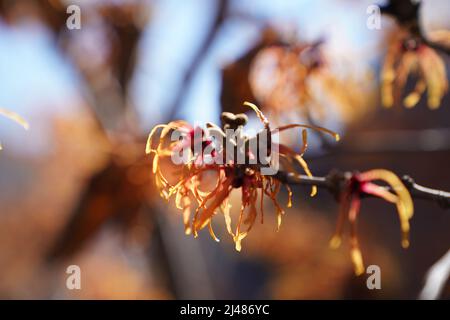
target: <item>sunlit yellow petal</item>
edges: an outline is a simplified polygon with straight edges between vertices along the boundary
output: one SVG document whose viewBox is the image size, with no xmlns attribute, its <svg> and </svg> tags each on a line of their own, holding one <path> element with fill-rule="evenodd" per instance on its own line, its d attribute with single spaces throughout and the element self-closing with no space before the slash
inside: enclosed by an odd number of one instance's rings
<svg viewBox="0 0 450 320">
<path fill-rule="evenodd" d="M 157 131 L 157 130 L 161 128 L 164 128 L 168 125 L 160 124 L 160 125 L 156 125 L 151 131 L 148 136 L 146 146 L 146 154 L 148 154 L 154 151 L 156 151 L 152 149 L 152 141 L 153 137 Z"/>
<path fill-rule="evenodd" d="M 307 176 L 312 177 L 314 177 L 313 176 L 306 162 L 302 157 L 298 156 L 297 155 L 296 159 L 300 164 L 307 175 Z M 313 197 L 317 194 L 317 186 L 313 185 L 312 187 L 310 196 Z"/>
<path fill-rule="evenodd" d="M 18 114 L 7 110 L 2 108 L 0 108 L 0 114 L 14 121 L 20 125 L 26 130 L 30 129 L 29 128 L 29 125 L 27 121 L 19 115 Z"/>
<path fill-rule="evenodd" d="M 336 234 L 334 234 L 329 243 L 330 248 L 335 249 L 339 248 L 342 242 L 341 236 Z"/>
<path fill-rule="evenodd" d="M 276 134 L 283 131 L 294 128 L 304 128 L 311 129 L 316 131 L 323 132 L 331 136 L 337 141 L 341 140 L 339 134 L 333 131 L 323 127 L 307 125 L 303 124 L 290 124 L 273 129 L 271 133 Z"/>
<path fill-rule="evenodd" d="M 364 273 L 365 271 L 363 260 L 361 252 L 359 248 L 352 248 L 351 251 L 351 259 L 353 263 L 354 267 L 355 274 L 358 276 Z"/>
<path fill-rule="evenodd" d="M 256 114 L 262 123 L 266 126 L 270 125 L 268 120 L 259 108 L 254 104 L 246 101 L 245 103 L 244 101 L 244 105 L 249 107 L 254 110 Z"/>
<path fill-rule="evenodd" d="M 392 172 L 387 170 L 381 169 L 376 169 L 365 172 L 361 174 L 361 179 L 366 180 L 379 180 L 384 181 L 389 184 L 392 189 L 398 196 L 398 200 L 396 204 L 401 226 L 402 236 L 402 246 L 405 247 L 409 246 L 409 242 L 408 237 L 410 227 L 409 224 L 409 220 L 412 218 L 414 209 L 413 206 L 413 202 L 410 194 L 408 190 L 399 178 Z"/>
<path fill-rule="evenodd" d="M 212 225 L 211 218 L 208 224 L 209 232 L 211 236 L 216 242 L 220 242 L 220 241 L 216 236 L 213 230 Z"/>
</svg>

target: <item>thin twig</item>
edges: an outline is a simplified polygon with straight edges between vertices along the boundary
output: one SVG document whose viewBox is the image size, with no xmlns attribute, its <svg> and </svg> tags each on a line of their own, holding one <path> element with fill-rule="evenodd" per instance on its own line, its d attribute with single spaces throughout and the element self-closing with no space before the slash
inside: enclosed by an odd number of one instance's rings
<svg viewBox="0 0 450 320">
<path fill-rule="evenodd" d="M 340 195 L 346 186 L 348 181 L 354 174 L 350 172 L 346 172 L 334 171 L 324 177 L 311 177 L 304 175 L 280 171 L 276 174 L 275 178 L 284 183 L 291 185 L 302 185 L 309 186 L 314 185 L 320 188 L 326 189 L 338 199 Z M 445 191 L 430 188 L 422 186 L 414 182 L 414 180 L 409 176 L 405 175 L 401 179 L 414 199 L 422 199 L 436 202 L 442 209 L 450 209 L 450 193 Z M 371 194 L 361 194 L 364 196 L 371 197 Z M 389 190 L 393 188 L 385 187 Z"/>
<path fill-rule="evenodd" d="M 425 37 L 422 32 L 421 32 L 420 36 L 423 42 L 428 46 L 436 50 L 436 51 L 444 53 L 450 56 L 450 48 L 443 45 L 439 43 L 433 42 L 429 40 L 426 38 Z"/>
<path fill-rule="evenodd" d="M 183 100 L 188 91 L 194 77 L 198 69 L 204 60 L 205 57 L 208 53 L 222 25 L 226 18 L 229 5 L 229 0 L 217 0 L 217 7 L 214 20 L 208 32 L 183 77 L 177 93 L 176 92 L 174 101 L 170 107 L 167 118 L 171 121 L 179 111 Z"/>
</svg>

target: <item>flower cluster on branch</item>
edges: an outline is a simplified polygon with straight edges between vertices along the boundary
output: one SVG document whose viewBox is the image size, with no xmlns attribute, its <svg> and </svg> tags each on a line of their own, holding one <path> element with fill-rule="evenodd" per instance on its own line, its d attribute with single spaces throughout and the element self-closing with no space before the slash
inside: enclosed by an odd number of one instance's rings
<svg viewBox="0 0 450 320">
<path fill-rule="evenodd" d="M 439 108 L 442 99 L 448 89 L 448 82 L 445 64 L 443 60 L 436 51 L 425 43 L 420 37 L 400 28 L 399 32 L 391 39 L 382 69 L 382 102 L 385 107 L 391 107 L 395 104 L 399 104 L 401 100 L 406 108 L 413 108 L 420 100 L 425 91 L 427 92 L 427 104 L 430 109 L 435 109 Z M 416 75 L 417 78 L 414 90 L 408 94 L 402 99 L 404 88 L 408 79 L 412 75 Z"/>
<path fill-rule="evenodd" d="M 153 154 L 153 172 L 161 197 L 168 200 L 174 195 L 176 205 L 183 213 L 183 218 L 186 233 L 197 235 L 198 231 L 207 226 L 213 239 L 218 240 L 213 231 L 211 222 L 213 217 L 219 212 L 223 214 L 228 231 L 235 243 L 237 251 L 241 251 L 241 242 L 247 235 L 256 221 L 258 215 L 257 204 L 259 197 L 260 205 L 259 215 L 262 223 L 264 218 L 263 207 L 263 201 L 266 196 L 273 202 L 277 212 L 278 229 L 279 228 L 284 210 L 277 200 L 277 195 L 283 185 L 288 191 L 289 197 L 287 207 L 291 206 L 292 191 L 288 184 L 284 184 L 274 176 L 264 174 L 264 169 L 278 161 L 287 171 L 296 171 L 296 166 L 301 167 L 308 176 L 313 176 L 303 156 L 307 149 L 308 129 L 314 129 L 330 135 L 338 141 L 339 135 L 325 128 L 298 124 L 288 125 L 274 129 L 270 129 L 270 123 L 256 105 L 249 103 L 245 103 L 248 107 L 252 108 L 264 126 L 264 130 L 253 137 L 244 136 L 244 143 L 240 147 L 235 140 L 228 141 L 232 145 L 212 139 L 213 133 L 224 139 L 229 139 L 224 131 L 215 124 L 209 123 L 205 129 L 194 127 L 183 121 L 173 121 L 168 124 L 156 126 L 149 134 L 146 153 Z M 161 166 L 162 159 L 172 156 L 186 147 L 189 153 L 183 164 L 176 182 L 171 183 Z M 299 153 L 287 146 L 273 141 L 272 137 L 281 132 L 295 128 L 301 128 L 302 147 Z M 241 135 L 248 118 L 243 114 L 239 115 L 223 113 L 224 130 L 233 129 Z M 229 197 L 233 189 L 239 189 L 241 193 L 241 204 L 239 218 L 233 231 L 230 209 Z M 267 158 L 262 158 L 259 151 L 250 149 L 252 142 L 261 142 L 262 132 L 267 133 Z M 203 182 L 212 171 L 216 177 L 212 190 L 202 190 Z M 169 134 L 175 130 L 182 132 L 183 139 L 175 141 L 167 142 Z M 204 152 L 210 146 L 214 146 L 211 153 L 216 158 L 224 161 L 214 162 L 208 161 Z M 191 208 L 195 204 L 195 211 L 191 219 Z M 311 195 L 315 195 L 317 191 L 313 185 Z M 238 161 L 240 154 L 244 159 L 243 164 Z M 196 140 L 194 136 L 201 136 Z"/>
<path fill-rule="evenodd" d="M 307 148 L 307 129 L 314 129 L 330 135 L 339 141 L 339 135 L 325 128 L 294 124 L 272 129 L 269 122 L 262 112 L 252 103 L 244 103 L 254 110 L 270 137 L 266 142 L 269 150 L 268 158 L 269 164 L 276 159 L 280 162 L 282 170 L 274 175 L 265 175 L 263 169 L 267 163 L 260 159 L 259 153 L 252 151 L 249 147 L 251 141 L 260 140 L 261 131 L 254 137 L 245 137 L 245 142 L 240 148 L 236 141 L 232 140 L 231 146 L 214 138 L 215 134 L 224 139 L 229 139 L 225 133 L 226 129 L 234 129 L 241 133 L 248 120 L 244 114 L 235 115 L 228 113 L 222 113 L 223 129 L 209 122 L 205 129 L 192 126 L 184 121 L 175 121 L 154 127 L 148 138 L 146 152 L 153 155 L 153 172 L 161 197 L 168 200 L 174 196 L 176 207 L 182 211 L 186 234 L 198 235 L 198 231 L 207 227 L 213 239 L 219 241 L 212 228 L 212 218 L 219 213 L 223 214 L 227 230 L 234 240 L 236 250 L 241 251 L 241 241 L 248 235 L 259 215 L 262 224 L 264 220 L 264 198 L 269 198 L 275 206 L 279 230 L 284 210 L 277 200 L 277 196 L 282 186 L 286 187 L 288 194 L 287 207 L 291 207 L 293 195 L 288 175 L 298 175 L 297 166 L 303 169 L 312 187 L 311 197 L 317 193 L 317 184 L 322 180 L 315 180 L 303 156 Z M 413 214 L 413 204 L 409 191 L 401 180 L 392 172 L 382 169 L 378 169 L 360 173 L 356 173 L 346 180 L 339 194 L 341 206 L 335 234 L 329 243 L 332 248 L 337 248 L 341 244 L 344 222 L 349 221 L 351 228 L 350 240 L 351 248 L 351 257 L 357 276 L 363 272 L 364 266 L 356 231 L 356 221 L 359 214 L 362 196 L 374 196 L 396 205 L 401 225 L 403 247 L 408 247 L 409 221 Z M 302 145 L 299 153 L 284 144 L 274 142 L 272 138 L 275 134 L 292 128 L 301 128 Z M 183 150 L 188 150 L 188 155 L 178 172 L 174 182 L 170 182 L 168 174 L 162 165 L 163 160 Z M 233 189 L 241 190 L 241 202 L 238 220 L 234 230 L 232 226 L 230 196 Z M 212 172 L 215 177 L 213 186 L 210 191 L 202 188 Z M 224 161 L 219 163 L 209 161 L 205 152 L 210 147 L 211 155 Z M 181 131 L 182 138 L 170 142 L 168 138 L 176 130 Z M 233 156 L 241 152 L 245 160 L 242 164 L 229 156 L 230 152 Z M 379 180 L 387 184 L 390 188 L 374 183 Z M 190 210 L 195 207 L 193 217 Z M 257 208 L 259 201 L 259 212 Z"/>
</svg>

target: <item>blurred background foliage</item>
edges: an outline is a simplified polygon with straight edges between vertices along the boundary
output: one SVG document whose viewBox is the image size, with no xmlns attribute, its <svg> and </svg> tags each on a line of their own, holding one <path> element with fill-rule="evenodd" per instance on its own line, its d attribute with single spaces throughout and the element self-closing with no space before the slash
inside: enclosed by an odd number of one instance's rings
<svg viewBox="0 0 450 320">
<path fill-rule="evenodd" d="M 369 30 L 366 26 L 368 1 L 346 0 L 298 1 L 174 0 L 98 0 L 94 1 L 32 0 L 0 0 L 0 106 L 23 115 L 32 126 L 28 133 L 0 117 L 0 134 L 4 149 L 0 155 L 0 298 L 66 298 L 129 299 L 214 298 L 231 299 L 274 298 L 278 299 L 417 298 L 427 269 L 448 250 L 450 241 L 450 215 L 432 203 L 416 201 L 409 250 L 401 250 L 394 207 L 374 199 L 363 201 L 360 238 L 367 264 L 378 264 L 382 271 L 382 290 L 367 290 L 364 276 L 355 278 L 346 247 L 333 251 L 328 247 L 338 209 L 333 197 L 323 191 L 310 200 L 308 188 L 294 187 L 294 202 L 277 234 L 275 216 L 269 214 L 264 225 L 256 224 L 239 254 L 227 235 L 222 222 L 216 227 L 221 243 L 212 242 L 204 231 L 197 240 L 184 235 L 180 213 L 159 198 L 152 183 L 150 159 L 143 156 L 146 136 L 154 124 L 180 118 L 199 124 L 206 121 L 219 122 L 220 111 L 243 112 L 242 101 L 257 102 L 271 120 L 280 125 L 294 122 L 313 123 L 335 130 L 343 136 L 342 143 L 331 145 L 319 135 L 312 136 L 306 159 L 315 174 L 324 175 L 334 168 L 360 171 L 378 167 L 413 176 L 419 184 L 450 190 L 450 97 L 444 96 L 439 109 L 430 111 L 423 100 L 412 110 L 402 108 L 382 109 L 380 101 L 379 73 L 390 37 L 396 29 L 394 20 L 384 16 L 381 30 Z M 420 21 L 425 31 L 450 29 L 450 4 L 447 0 L 422 1 Z M 82 290 L 69 291 L 65 286 L 67 265 L 78 264 L 82 271 Z M 66 29 L 66 7 L 72 3 L 81 6 L 82 30 Z M 299 137 L 294 134 L 286 140 L 294 144 Z M 450 297 L 448 284 L 442 297 Z M 448 68 L 449 57 L 442 55 Z M 409 92 L 415 86 L 408 82 Z"/>
</svg>

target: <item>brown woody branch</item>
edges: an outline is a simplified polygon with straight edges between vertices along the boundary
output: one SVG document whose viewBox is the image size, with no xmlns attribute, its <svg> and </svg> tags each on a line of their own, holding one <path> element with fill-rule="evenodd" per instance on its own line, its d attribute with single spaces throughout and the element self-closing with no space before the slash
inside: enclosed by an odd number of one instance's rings
<svg viewBox="0 0 450 320">
<path fill-rule="evenodd" d="M 436 50 L 436 51 L 444 53 L 450 56 L 450 48 L 438 43 L 434 42 L 432 42 L 429 40 L 421 33 L 421 35 L 420 35 L 423 42 L 428 46 Z"/>
<path fill-rule="evenodd" d="M 325 189 L 335 196 L 336 199 L 339 199 L 341 193 L 345 190 L 348 181 L 354 174 L 350 172 L 333 171 L 325 177 L 311 177 L 304 175 L 279 171 L 274 177 L 283 183 L 291 185 L 301 185 L 310 186 L 314 185 L 320 188 Z M 422 199 L 436 202 L 442 209 L 450 209 L 450 193 L 445 191 L 422 186 L 414 182 L 414 181 L 409 175 L 404 175 L 401 179 L 410 193 L 413 199 Z M 363 194 L 363 196 L 371 197 L 373 195 Z M 390 191 L 391 187 L 385 187 Z"/>
</svg>

